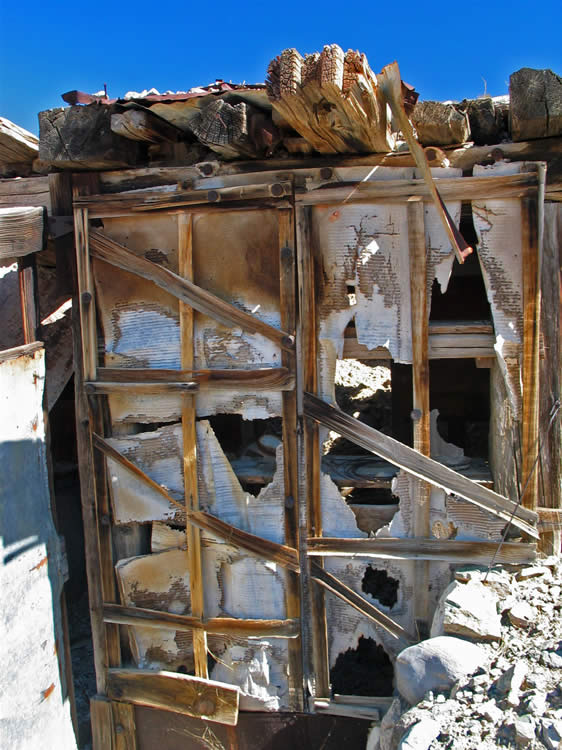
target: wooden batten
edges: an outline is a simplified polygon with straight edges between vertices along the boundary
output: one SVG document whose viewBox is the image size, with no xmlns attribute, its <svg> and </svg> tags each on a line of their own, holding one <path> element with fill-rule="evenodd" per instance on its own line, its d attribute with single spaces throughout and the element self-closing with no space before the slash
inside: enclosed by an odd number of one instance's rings
<svg viewBox="0 0 562 750">
<path fill-rule="evenodd" d="M 154 672 L 138 669 L 110 669 L 108 676 L 108 695 L 113 699 L 176 712 L 201 719 L 234 726 L 238 720 L 239 689 L 231 685 L 172 672 Z"/>
<path fill-rule="evenodd" d="M 295 378 L 286 367 L 272 367 L 246 370 L 234 369 L 179 370 L 112 368 L 98 368 L 98 381 L 92 384 L 97 391 L 108 384 L 115 390 L 122 385 L 127 388 L 148 387 L 158 389 L 161 385 L 163 392 L 168 383 L 178 390 L 205 389 L 223 389 L 228 388 L 253 392 L 263 390 L 294 390 Z"/>
<path fill-rule="evenodd" d="M 521 529 L 531 536 L 537 538 L 538 534 L 534 526 L 537 520 L 537 514 L 526 508 L 518 507 L 516 503 L 474 482 L 431 459 L 349 416 L 340 410 L 307 393 L 304 396 L 304 408 L 307 415 L 357 444 L 373 452 L 417 477 L 448 492 L 459 495 Z"/>
</svg>

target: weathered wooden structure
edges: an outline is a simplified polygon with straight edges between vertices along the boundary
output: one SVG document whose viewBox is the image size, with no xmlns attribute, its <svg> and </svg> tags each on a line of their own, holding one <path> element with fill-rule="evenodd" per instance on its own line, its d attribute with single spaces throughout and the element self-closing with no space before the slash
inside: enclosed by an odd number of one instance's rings
<svg viewBox="0 0 562 750">
<path fill-rule="evenodd" d="M 423 150 L 407 115 L 420 132 L 468 132 L 472 107 L 457 116 L 439 115 L 432 131 L 394 64 L 373 75 L 364 56 L 330 47 L 310 60 L 289 49 L 270 65 L 266 109 L 261 88 L 229 89 L 157 101 L 154 93 L 129 102 L 93 102 L 73 91 L 71 109 L 42 114 L 41 159 L 64 171 L 49 175 L 52 235 L 59 269 L 75 266 L 73 309 L 77 441 L 98 696 L 91 701 L 94 748 L 184 747 L 186 737 L 210 747 L 234 746 L 244 712 L 297 712 L 377 720 L 392 692 L 391 662 L 397 652 L 426 633 L 437 598 L 450 580 L 452 564 L 529 563 L 538 551 L 557 552 L 560 547 L 559 292 L 559 216 L 558 201 L 561 139 L 487 146 L 436 144 Z M 337 402 L 337 373 L 345 360 L 388 366 L 392 385 L 389 419 L 377 421 Z M 382 675 L 378 689 L 346 689 L 346 657 L 372 643 L 369 669 Z M 93 128 L 86 154 L 56 147 L 66 122 L 70 129 Z M 330 448 L 337 434 L 355 446 L 339 452 Z M 274 148 L 285 148 L 293 157 L 274 160 Z M 506 124 L 491 103 L 492 121 Z M 409 150 L 392 150 L 402 136 Z M 167 164 L 139 167 L 139 159 Z"/>
</svg>

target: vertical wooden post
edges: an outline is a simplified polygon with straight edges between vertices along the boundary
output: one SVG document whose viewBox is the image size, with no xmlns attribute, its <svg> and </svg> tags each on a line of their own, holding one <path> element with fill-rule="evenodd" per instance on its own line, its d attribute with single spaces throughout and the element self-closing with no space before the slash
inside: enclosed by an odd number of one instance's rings
<svg viewBox="0 0 562 750">
<path fill-rule="evenodd" d="M 282 392 L 283 438 L 285 500 L 285 543 L 299 550 L 299 508 L 297 422 L 297 407 L 296 390 Z M 295 254 L 293 209 L 278 209 L 278 232 L 280 259 L 280 296 L 281 328 L 292 335 L 296 332 L 297 315 L 296 298 Z M 289 682 L 290 706 L 294 711 L 302 710 L 304 697 L 303 673 L 301 639 L 290 639 L 288 644 L 289 654 Z M 287 572 L 287 584 L 286 605 L 288 618 L 301 618 L 299 579 L 297 573 Z M 296 357 L 294 352 L 282 351 L 282 364 L 294 374 L 296 370 Z"/>
<path fill-rule="evenodd" d="M 186 509 L 198 511 L 197 455 L 195 397 L 184 393 L 182 397 L 183 471 Z M 188 523 L 186 528 L 188 561 L 190 577 L 191 607 L 193 616 L 202 619 L 204 614 L 204 595 L 203 586 L 200 530 Z M 193 281 L 192 214 L 180 213 L 178 217 L 178 240 L 179 276 Z M 193 370 L 193 346 L 194 316 L 193 309 L 185 303 L 179 302 L 180 320 L 180 336 L 181 368 L 185 370 Z M 196 676 L 208 679 L 207 652 L 207 638 L 205 630 L 193 630 L 194 657 Z"/>
<path fill-rule="evenodd" d="M 427 271 L 424 214 L 424 206 L 422 201 L 411 198 L 407 204 L 410 270 L 412 356 L 414 440 L 414 449 L 426 456 L 430 456 L 430 426 L 428 335 L 429 328 L 427 302 Z M 429 615 L 429 561 L 418 561 L 415 566 L 414 605 L 414 618 L 422 626 L 427 623 Z M 430 537 L 430 485 L 420 480 L 416 480 L 417 490 L 413 514 L 413 532 L 415 537 Z"/>
<path fill-rule="evenodd" d="M 38 340 L 39 320 L 36 259 L 35 254 L 31 254 L 18 259 L 18 269 L 22 323 L 24 339 L 24 345 Z"/>
<path fill-rule="evenodd" d="M 538 203 L 535 197 L 522 199 L 522 260 L 523 282 L 523 352 L 522 375 L 522 420 L 521 424 L 522 440 L 522 485 L 525 489 L 522 502 L 525 507 L 535 509 L 538 504 L 538 470 L 539 388 L 539 347 L 540 325 L 540 274 L 538 228 Z"/>
<path fill-rule="evenodd" d="M 311 208 L 299 207 L 297 211 L 297 242 L 299 278 L 301 375 L 299 379 L 302 390 L 314 394 L 318 393 L 317 352 L 317 325 L 316 321 L 314 259 L 311 231 Z M 305 485 L 307 532 L 308 536 L 322 536 L 322 524 L 320 486 L 321 461 L 318 424 L 310 419 L 303 419 L 305 466 Z M 311 618 L 313 662 L 316 698 L 330 698 L 330 686 L 328 639 L 324 591 L 322 587 L 313 584 L 310 590 L 310 614 Z M 316 563 L 323 566 L 323 561 L 320 557 Z"/>
<path fill-rule="evenodd" d="M 136 731 L 134 707 L 132 704 L 118 701 L 113 701 L 111 705 L 112 709 L 114 734 L 113 740 L 114 746 L 114 750 L 137 750 L 136 735 Z"/>
<path fill-rule="evenodd" d="M 114 730 L 113 721 L 112 704 L 110 700 L 102 696 L 94 696 L 90 702 L 90 710 L 92 730 L 92 750 L 115 750 L 114 739 Z"/>
</svg>

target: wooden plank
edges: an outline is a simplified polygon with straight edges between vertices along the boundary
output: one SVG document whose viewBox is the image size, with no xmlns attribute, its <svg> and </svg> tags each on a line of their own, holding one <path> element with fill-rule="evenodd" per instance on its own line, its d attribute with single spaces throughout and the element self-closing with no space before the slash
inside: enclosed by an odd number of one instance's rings
<svg viewBox="0 0 562 750">
<path fill-rule="evenodd" d="M 413 156 L 422 174 L 436 209 L 455 252 L 458 262 L 462 264 L 466 256 L 473 251 L 466 243 L 449 215 L 442 198 L 436 188 L 425 153 L 415 137 L 412 126 L 404 109 L 401 87 L 401 80 L 398 66 L 396 62 L 386 66 L 377 78 L 379 84 Z"/>
<path fill-rule="evenodd" d="M 522 201 L 522 261 L 523 283 L 523 342 L 522 365 L 522 415 L 521 419 L 522 463 L 521 473 L 522 485 L 522 503 L 526 508 L 535 509 L 538 504 L 538 485 L 539 471 L 538 466 L 539 444 L 539 397 L 540 393 L 539 366 L 540 320 L 540 279 L 541 271 L 539 233 L 539 206 L 536 198 L 529 198 Z"/>
<path fill-rule="evenodd" d="M 429 312 L 427 301 L 427 258 L 425 236 L 424 207 L 421 201 L 415 200 L 408 203 L 408 231 L 411 310 L 413 408 L 416 417 L 413 422 L 413 448 L 425 456 L 430 456 L 429 328 L 428 324 Z M 425 561 L 414 567 L 414 584 L 413 613 L 420 629 L 427 630 L 429 614 L 429 564 Z M 413 505 L 413 537 L 430 537 L 430 502 L 431 486 L 422 480 L 417 479 L 415 491 L 417 496 Z"/>
<path fill-rule="evenodd" d="M 549 531 L 558 531 L 562 530 L 562 509 L 558 508 L 538 507 L 537 511 L 539 515 L 539 521 L 538 526 L 541 533 Z"/>
<path fill-rule="evenodd" d="M 199 391 L 199 384 L 196 382 L 131 382 L 89 381 L 84 384 L 85 391 L 90 395 L 99 394 L 97 395 L 119 393 L 134 395 L 141 394 L 157 394 L 195 392 Z"/>
<path fill-rule="evenodd" d="M 315 261 L 313 239 L 311 235 L 311 208 L 297 207 L 297 244 L 299 268 L 299 297 L 300 309 L 302 386 L 305 391 L 317 393 L 318 383 L 317 360 L 317 329 L 315 280 L 314 269 Z M 307 529 L 307 536 L 322 534 L 322 520 L 320 486 L 320 470 L 321 460 L 318 424 L 310 420 L 303 419 L 305 463 L 305 486 Z M 312 651 L 316 698 L 330 696 L 329 654 L 324 589 L 313 585 L 310 589 L 310 600 Z M 300 410 L 302 415 L 302 404 Z"/>
<path fill-rule="evenodd" d="M 38 156 L 39 142 L 37 137 L 25 129 L 20 127 L 4 117 L 0 117 L 0 164 L 10 164 L 27 163 L 31 164 Z"/>
<path fill-rule="evenodd" d="M 439 560 L 458 563 L 468 563 L 486 565 L 493 559 L 500 564 L 524 564 L 532 562 L 536 559 L 536 545 L 525 542 L 505 542 L 498 551 L 499 542 L 453 540 L 440 540 L 428 538 L 361 538 L 357 539 L 320 537 L 308 539 L 308 554 L 312 557 L 347 557 L 360 556 L 387 559 L 406 559 L 422 561 Z"/>
<path fill-rule="evenodd" d="M 291 351 L 294 347 L 294 338 L 282 330 L 278 330 L 266 323 L 223 300 L 163 267 L 136 255 L 99 231 L 92 231 L 89 236 L 93 256 L 124 270 L 135 274 L 150 281 L 200 312 L 211 317 L 229 327 L 239 326 L 250 333 L 258 333 L 273 341 L 285 350 Z"/>
<path fill-rule="evenodd" d="M 346 185 L 327 186 L 301 193 L 297 192 L 295 200 L 298 205 L 328 205 L 345 201 L 354 203 L 391 202 L 407 201 L 411 197 L 419 197 L 426 202 L 433 201 L 433 193 L 426 182 L 422 179 L 365 181 Z M 520 174 L 491 177 L 436 178 L 434 182 L 438 185 L 440 198 L 447 201 L 462 200 L 479 200 L 496 198 L 519 197 L 535 193 L 538 184 L 536 174 L 529 172 Z"/>
<path fill-rule="evenodd" d="M 511 523 L 537 539 L 537 532 L 533 525 L 537 520 L 537 514 L 526 508 L 518 507 L 516 503 L 474 482 L 431 459 L 349 416 L 337 408 L 333 407 L 308 393 L 304 395 L 305 414 L 357 444 L 384 458 L 407 472 L 443 489 L 447 492 L 459 495 L 501 518 Z"/>
<path fill-rule="evenodd" d="M 199 509 L 197 467 L 196 413 L 194 396 L 185 394 L 182 398 L 182 417 L 183 465 L 186 511 Z M 202 619 L 204 615 L 204 598 L 200 531 L 189 523 L 186 529 L 188 566 L 190 577 L 191 607 L 194 618 Z M 178 265 L 179 275 L 183 278 L 193 282 L 192 215 L 181 213 L 178 217 Z M 182 369 L 192 369 L 194 362 L 194 345 L 193 341 L 194 325 L 193 308 L 180 300 L 179 304 L 180 326 L 180 356 Z M 197 677 L 208 678 L 206 633 L 202 630 L 194 630 L 193 635 L 195 669 Z"/>
<path fill-rule="evenodd" d="M 39 339 L 39 320 L 38 297 L 38 280 L 35 256 L 26 256 L 18 261 L 18 270 L 20 293 L 20 301 L 22 321 L 22 325 L 24 337 L 24 343 L 28 344 Z"/>
<path fill-rule="evenodd" d="M 112 701 L 112 706 L 114 733 L 114 750 L 137 750 L 135 716 L 134 705 L 122 702 Z"/>
<path fill-rule="evenodd" d="M 282 427 L 285 504 L 284 517 L 285 544 L 295 550 L 299 550 L 299 486 L 298 473 L 299 459 L 297 439 L 297 400 L 295 391 L 283 391 L 282 396 Z M 281 326 L 294 335 L 297 323 L 295 244 L 293 209 L 284 209 L 278 211 L 278 234 L 280 266 L 280 304 Z M 301 640 L 289 642 L 288 648 L 289 668 L 288 672 L 289 692 L 289 705 L 293 711 L 303 710 L 304 701 L 304 688 Z M 286 572 L 286 610 L 288 618 L 301 618 L 300 585 L 297 571 Z M 294 352 L 282 351 L 282 365 L 295 373 L 296 363 Z"/>
<path fill-rule="evenodd" d="M 235 726 L 238 719 L 239 689 L 230 685 L 177 673 L 162 671 L 158 672 L 138 669 L 110 669 L 108 679 L 108 693 L 111 698 L 180 713 L 202 719 Z"/>
<path fill-rule="evenodd" d="M 215 204 L 234 201 L 258 201 L 262 199 L 281 199 L 292 195 L 292 183 L 286 180 L 268 184 L 244 185 L 206 190 L 147 191 L 143 193 L 133 192 L 108 195 L 100 194 L 82 199 L 75 199 L 75 207 L 88 208 L 91 212 L 92 216 L 97 218 L 119 214 L 124 211 L 128 213 L 143 213 L 149 211 L 156 211 L 184 209 L 190 207 L 197 207 L 198 212 L 204 204 Z"/>
<path fill-rule="evenodd" d="M 104 621 L 126 625 L 173 629 L 177 631 L 191 632 L 199 630 L 208 633 L 229 635 L 234 637 L 257 638 L 298 638 L 300 627 L 297 619 L 279 620 L 243 619 L 227 617 L 220 617 L 203 619 L 138 607 L 130 607 L 119 605 L 104 605 Z"/>
<path fill-rule="evenodd" d="M 96 387 L 103 383 L 108 382 L 113 384 L 122 383 L 129 385 L 138 384 L 144 384 L 148 381 L 152 384 L 195 382 L 199 388 L 245 390 L 252 392 L 263 390 L 293 390 L 295 383 L 295 378 L 286 367 L 266 367 L 257 369 L 243 370 L 239 369 L 187 370 L 108 368 L 98 368 L 98 379 Z"/>
<path fill-rule="evenodd" d="M 366 705 L 355 705 L 351 703 L 341 704 L 328 700 L 314 700 L 314 706 L 315 712 L 320 713 L 337 716 L 344 716 L 367 720 L 373 722 L 379 722 L 381 717 L 381 712 L 377 707 L 373 707 Z"/>
<path fill-rule="evenodd" d="M 115 750 L 114 741 L 114 732 L 112 706 L 111 701 L 104 697 L 100 696 L 93 696 L 90 701 L 90 716 L 92 728 L 92 750 Z"/>
<path fill-rule="evenodd" d="M 150 143 L 177 142 L 185 135 L 179 128 L 155 114 L 148 109 L 139 109 L 135 108 L 111 115 L 111 130 L 117 134 L 131 140 Z"/>
<path fill-rule="evenodd" d="M 320 566 L 312 560 L 311 565 L 311 572 L 313 580 L 359 612 L 391 634 L 394 638 L 402 639 L 410 643 L 417 642 L 418 638 L 408 632 L 397 623 L 340 581 L 334 576 Z"/>
<path fill-rule="evenodd" d="M 16 257 L 20 258 L 43 250 L 46 242 L 45 220 L 45 210 L 41 207 L 3 207 L 0 203 L 0 259 L 11 259 Z"/>
</svg>

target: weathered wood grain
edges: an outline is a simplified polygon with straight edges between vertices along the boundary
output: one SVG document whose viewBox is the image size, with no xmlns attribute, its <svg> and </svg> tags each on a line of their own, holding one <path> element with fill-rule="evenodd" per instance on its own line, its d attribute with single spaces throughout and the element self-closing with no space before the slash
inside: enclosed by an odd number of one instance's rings
<svg viewBox="0 0 562 750">
<path fill-rule="evenodd" d="M 118 135 L 134 141 L 138 141 L 150 143 L 173 142 L 178 141 L 185 135 L 180 129 L 147 109 L 132 109 L 111 115 L 111 130 Z"/>
<path fill-rule="evenodd" d="M 112 707 L 114 731 L 114 750 L 137 750 L 135 716 L 134 705 L 116 701 L 112 701 Z"/>
<path fill-rule="evenodd" d="M 125 383 L 126 387 L 146 384 L 145 381 L 150 381 L 152 387 L 158 384 L 191 385 L 195 383 L 198 388 L 220 389 L 231 388 L 236 391 L 243 390 L 248 390 L 252 392 L 262 390 L 293 390 L 295 379 L 286 367 L 266 368 L 244 370 L 238 369 L 172 370 L 160 369 L 98 368 L 98 380 L 94 387 L 99 388 L 107 382 L 115 386 L 119 383 Z"/>
<path fill-rule="evenodd" d="M 114 731 L 112 705 L 111 701 L 104 697 L 99 695 L 91 698 L 90 703 L 90 715 L 92 730 L 92 746 L 93 750 L 115 750 L 114 739 Z"/>
<path fill-rule="evenodd" d="M 88 381 L 83 385 L 88 394 L 102 394 L 123 393 L 132 395 L 141 394 L 149 394 L 184 393 L 188 392 L 193 393 L 199 391 L 199 384 L 193 381 L 181 382 L 134 382 Z"/>
<path fill-rule="evenodd" d="M 108 693 L 111 698 L 181 713 L 198 718 L 230 725 L 236 725 L 238 717 L 239 689 L 227 684 L 176 673 L 163 671 L 158 672 L 136 669 L 110 669 L 108 677 Z"/>
<path fill-rule="evenodd" d="M 0 202 L 0 260 L 24 256 L 41 251 L 45 246 L 46 235 L 44 221 L 45 210 L 41 207 L 3 207 Z"/>
</svg>

